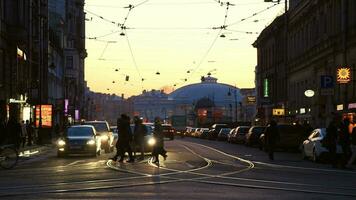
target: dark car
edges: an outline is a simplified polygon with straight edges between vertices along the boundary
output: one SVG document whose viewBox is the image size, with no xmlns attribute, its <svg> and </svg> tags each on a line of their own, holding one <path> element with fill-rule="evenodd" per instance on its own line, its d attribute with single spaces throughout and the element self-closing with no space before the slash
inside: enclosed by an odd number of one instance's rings
<svg viewBox="0 0 356 200">
<path fill-rule="evenodd" d="M 89 154 L 94 156 L 99 155 L 100 155 L 100 151 L 101 147 L 100 137 L 98 137 L 95 130 L 93 126 L 87 125 L 80 125 L 78 126 L 74 126 L 70 127 L 65 131 L 64 136 L 57 141 L 57 146 L 58 150 L 57 153 L 58 157 L 63 157 L 70 154 Z"/>
<path fill-rule="evenodd" d="M 228 128 L 227 124 L 216 124 L 212 125 L 211 129 L 210 127 L 208 139 L 212 140 L 216 140 L 218 137 L 218 135 L 221 129 L 224 128 Z"/>
<path fill-rule="evenodd" d="M 144 134 L 144 151 L 147 152 L 152 152 L 153 146 L 155 145 L 156 141 L 153 136 L 153 132 L 154 128 L 152 123 L 144 123 L 145 127 L 146 125 L 146 129 L 147 131 L 145 136 Z M 132 147 L 132 150 L 137 152 L 140 151 L 139 146 L 136 144 L 135 143 Z M 132 134 L 134 134 L 134 124 L 131 124 L 130 126 L 131 128 Z"/>
<path fill-rule="evenodd" d="M 114 137 L 111 131 L 110 130 L 108 123 L 105 121 L 87 121 L 82 124 L 86 125 L 90 125 L 94 126 L 95 129 L 98 136 L 100 136 L 101 142 L 101 148 L 105 150 L 105 153 L 109 153 L 109 152 L 113 151 L 114 147 Z"/>
<path fill-rule="evenodd" d="M 175 139 L 174 138 L 175 132 L 176 132 L 174 128 L 173 129 L 172 125 L 168 124 L 162 124 L 163 132 L 164 137 L 169 138 L 171 140 Z"/>
<path fill-rule="evenodd" d="M 208 129 L 204 129 L 201 134 L 200 137 L 202 139 L 207 139 L 209 134 L 209 130 Z"/>
<path fill-rule="evenodd" d="M 266 127 L 264 126 L 252 126 L 249 130 L 247 134 L 246 135 L 246 143 L 244 143 L 248 146 L 258 145 L 259 143 L 259 139 L 261 135 L 264 131 Z"/>
<path fill-rule="evenodd" d="M 280 139 L 276 142 L 276 147 L 280 149 L 291 150 L 295 150 L 299 149 L 303 142 L 308 136 L 306 135 L 306 131 L 302 126 L 298 125 L 284 124 L 279 124 L 281 125 L 277 125 L 277 127 L 279 134 Z M 260 142 L 260 149 L 266 149 L 265 146 L 265 135 L 266 134 L 262 133 L 259 140 Z"/>
<path fill-rule="evenodd" d="M 242 144 L 245 143 L 246 139 L 246 135 L 248 132 L 250 128 L 249 126 L 240 126 L 236 128 L 235 129 L 234 133 L 232 137 L 230 137 L 230 142 L 238 143 Z"/>
<path fill-rule="evenodd" d="M 226 141 L 228 137 L 229 132 L 230 134 L 231 129 L 229 128 L 222 128 L 219 133 L 218 136 L 218 140 L 222 141 Z"/>
</svg>

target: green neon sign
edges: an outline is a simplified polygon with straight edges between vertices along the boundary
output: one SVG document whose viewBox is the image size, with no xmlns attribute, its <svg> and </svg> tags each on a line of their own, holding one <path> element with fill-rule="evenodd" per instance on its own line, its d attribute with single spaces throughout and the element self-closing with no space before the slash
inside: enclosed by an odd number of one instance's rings
<svg viewBox="0 0 356 200">
<path fill-rule="evenodd" d="M 264 78 L 263 85 L 263 97 L 269 97 L 269 82 L 267 78 L 265 80 Z"/>
</svg>

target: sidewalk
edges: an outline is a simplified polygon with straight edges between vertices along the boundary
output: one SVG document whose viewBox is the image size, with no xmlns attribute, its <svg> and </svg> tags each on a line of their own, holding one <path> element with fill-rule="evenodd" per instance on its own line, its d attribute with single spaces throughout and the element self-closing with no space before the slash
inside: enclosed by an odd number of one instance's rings
<svg viewBox="0 0 356 200">
<path fill-rule="evenodd" d="M 20 157 L 27 157 L 31 155 L 37 154 L 43 152 L 44 152 L 52 148 L 53 146 L 53 144 L 37 145 L 35 144 L 30 146 L 26 146 L 24 147 L 19 149 L 18 152 Z"/>
</svg>

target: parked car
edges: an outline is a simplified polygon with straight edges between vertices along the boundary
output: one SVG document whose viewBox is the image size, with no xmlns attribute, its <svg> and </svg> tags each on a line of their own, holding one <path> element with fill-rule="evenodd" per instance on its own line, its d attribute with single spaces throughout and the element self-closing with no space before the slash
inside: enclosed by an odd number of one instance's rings
<svg viewBox="0 0 356 200">
<path fill-rule="evenodd" d="M 308 136 L 306 136 L 306 131 L 303 127 L 299 125 L 283 124 L 278 124 L 277 127 L 279 134 L 280 138 L 276 143 L 276 148 L 278 148 L 288 150 L 295 150 L 299 149 L 303 142 Z M 266 134 L 262 133 L 259 140 L 260 142 L 260 149 L 266 149 L 265 146 L 265 135 Z"/>
<path fill-rule="evenodd" d="M 258 145 L 259 143 L 259 139 L 261 135 L 264 131 L 266 127 L 264 126 L 252 126 L 249 130 L 247 134 L 246 135 L 246 143 L 244 143 L 248 146 Z"/>
<path fill-rule="evenodd" d="M 246 141 L 246 135 L 248 132 L 250 128 L 249 126 L 240 126 L 235 129 L 234 134 L 231 139 L 232 142 L 237 143 L 244 144 Z"/>
<path fill-rule="evenodd" d="M 219 133 L 218 136 L 218 140 L 222 141 L 226 141 L 228 137 L 229 132 L 230 134 L 231 129 L 229 128 L 222 128 Z"/>
<path fill-rule="evenodd" d="M 200 137 L 202 139 L 207 139 L 208 138 L 209 130 L 210 129 L 204 129 L 201 134 Z"/>
<path fill-rule="evenodd" d="M 186 129 L 184 133 L 183 132 L 184 136 L 190 136 L 191 133 L 193 128 L 191 127 L 186 127 Z"/>
<path fill-rule="evenodd" d="M 106 121 L 86 121 L 82 124 L 85 125 L 90 125 L 94 126 L 97 135 L 100 136 L 101 142 L 101 148 L 104 149 L 105 153 L 113 152 L 115 144 L 114 143 L 114 137 L 112 133 L 109 128 L 108 122 Z"/>
<path fill-rule="evenodd" d="M 323 146 L 322 145 L 322 141 L 325 137 L 326 133 L 326 128 L 320 128 L 312 131 L 310 135 L 307 140 L 304 141 L 302 147 L 301 146 L 302 157 L 305 158 L 311 158 L 314 162 L 318 162 L 320 160 L 324 158 L 327 158 L 329 151 Z M 337 145 L 337 153 L 342 153 L 342 149 L 340 145 Z"/>
<path fill-rule="evenodd" d="M 210 129 L 209 133 L 209 137 L 207 137 L 211 140 L 216 140 L 218 137 L 218 135 L 221 129 L 224 128 L 228 128 L 227 124 L 214 124 Z"/>
<path fill-rule="evenodd" d="M 174 128 L 173 129 L 172 125 L 168 124 L 162 124 L 163 132 L 163 134 L 165 138 L 170 138 L 168 139 L 173 140 L 174 138 L 174 136 L 176 132 Z"/>
<path fill-rule="evenodd" d="M 236 128 L 233 128 L 233 130 L 232 128 L 227 136 L 227 142 L 232 143 L 233 141 L 233 137 L 235 133 Z"/>
<path fill-rule="evenodd" d="M 65 131 L 64 136 L 57 141 L 57 156 L 62 157 L 66 156 L 70 154 L 89 154 L 93 156 L 100 155 L 101 145 L 101 138 L 98 136 L 94 127 L 90 125 L 79 125 L 77 126 L 71 126 Z"/>
</svg>

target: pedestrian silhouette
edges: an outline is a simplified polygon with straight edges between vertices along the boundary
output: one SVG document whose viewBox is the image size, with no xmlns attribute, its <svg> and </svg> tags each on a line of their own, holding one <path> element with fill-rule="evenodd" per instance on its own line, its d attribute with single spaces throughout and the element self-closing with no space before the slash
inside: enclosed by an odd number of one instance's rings
<svg viewBox="0 0 356 200">
<path fill-rule="evenodd" d="M 158 164 L 159 166 L 159 155 L 163 156 L 166 161 L 167 156 L 167 152 L 164 148 L 164 140 L 163 129 L 161 123 L 161 121 L 159 117 L 156 117 L 154 123 L 154 131 L 153 135 L 156 141 L 154 148 L 153 146 L 153 150 L 152 154 L 154 158 L 154 163 Z"/>
<path fill-rule="evenodd" d="M 143 125 L 142 121 L 139 117 L 135 117 L 134 121 L 135 125 L 134 130 L 134 154 L 136 158 L 136 148 L 138 148 L 141 154 L 140 155 L 140 159 L 143 160 L 144 158 L 144 137 L 147 133 L 147 129 L 145 125 Z"/>
<path fill-rule="evenodd" d="M 133 157 L 130 143 L 132 142 L 132 132 L 130 126 L 130 117 L 125 114 L 122 114 L 120 118 L 117 120 L 117 126 L 119 137 L 116 146 L 117 150 L 116 155 L 112 158 L 115 162 L 120 155 L 120 157 L 119 162 L 123 162 L 125 155 L 126 151 L 127 152 L 129 156 L 129 160 L 126 162 L 134 162 L 134 158 Z"/>
<path fill-rule="evenodd" d="M 279 139 L 279 133 L 277 127 L 277 123 L 273 120 L 272 119 L 266 128 L 265 131 L 265 144 L 267 148 L 269 157 L 270 160 L 274 160 L 274 154 L 276 143 Z"/>
</svg>

